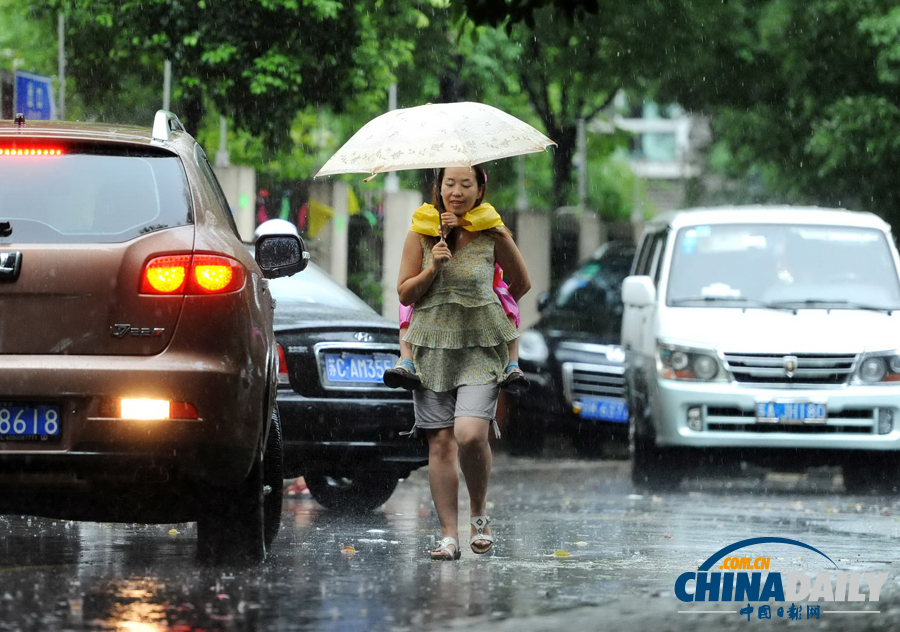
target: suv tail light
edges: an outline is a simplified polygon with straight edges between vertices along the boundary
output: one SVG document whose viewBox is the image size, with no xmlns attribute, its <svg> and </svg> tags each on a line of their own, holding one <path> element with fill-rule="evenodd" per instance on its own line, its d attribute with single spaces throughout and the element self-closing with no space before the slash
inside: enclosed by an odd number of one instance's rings
<svg viewBox="0 0 900 632">
<path fill-rule="evenodd" d="M 154 258 L 146 264 L 142 276 L 141 294 L 183 294 L 188 271 L 191 261 L 191 255 L 174 255 Z"/>
<path fill-rule="evenodd" d="M 141 293 L 157 295 L 188 295 L 220 294 L 236 291 L 243 287 L 245 279 L 244 267 L 237 261 L 221 255 L 199 254 L 181 254 L 156 257 L 146 262 L 141 277 Z"/>
<path fill-rule="evenodd" d="M 280 344 L 277 345 L 278 355 L 278 375 L 277 382 L 279 386 L 284 385 L 289 385 L 289 375 L 285 352 Z"/>
</svg>

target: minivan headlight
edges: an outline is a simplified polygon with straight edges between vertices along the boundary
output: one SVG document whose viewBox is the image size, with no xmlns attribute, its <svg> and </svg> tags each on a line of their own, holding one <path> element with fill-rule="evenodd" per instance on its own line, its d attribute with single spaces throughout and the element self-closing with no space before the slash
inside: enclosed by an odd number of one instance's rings
<svg viewBox="0 0 900 632">
<path fill-rule="evenodd" d="M 549 355 L 549 350 L 544 338 L 539 332 L 533 330 L 529 330 L 522 333 L 519 338 L 519 355 L 520 359 L 535 363 L 542 363 L 546 361 Z"/>
<path fill-rule="evenodd" d="M 857 384 L 897 384 L 900 380 L 900 355 L 897 351 L 865 354 L 862 358 L 857 367 L 853 382 Z"/>
<path fill-rule="evenodd" d="M 693 348 L 659 342 L 657 348 L 657 364 L 659 376 L 666 379 L 704 381 L 727 381 L 727 374 L 715 354 L 712 350 Z"/>
</svg>

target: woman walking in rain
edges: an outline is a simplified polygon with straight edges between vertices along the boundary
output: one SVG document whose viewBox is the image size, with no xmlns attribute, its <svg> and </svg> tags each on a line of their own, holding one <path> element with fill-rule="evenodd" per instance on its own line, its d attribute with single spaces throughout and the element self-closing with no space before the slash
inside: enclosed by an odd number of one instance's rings
<svg viewBox="0 0 900 632">
<path fill-rule="evenodd" d="M 429 481 L 442 532 L 442 539 L 431 555 L 434 560 L 458 560 L 461 554 L 458 538 L 458 467 L 462 469 L 470 497 L 471 524 L 470 547 L 476 555 L 490 552 L 494 541 L 485 507 L 492 457 L 488 439 L 490 426 L 496 427 L 495 416 L 501 381 L 505 380 L 508 361 L 508 344 L 519 336 L 493 289 L 495 263 L 510 277 L 509 292 L 517 302 L 531 287 L 525 263 L 508 230 L 504 226 L 476 232 L 463 230 L 460 219 L 483 201 L 485 193 L 485 172 L 478 166 L 470 168 L 448 168 L 439 170 L 434 186 L 434 204 L 440 214 L 443 237 L 433 238 L 411 231 L 405 240 L 398 284 L 400 303 L 416 306 L 405 340 L 412 345 L 413 361 L 423 386 L 413 392 L 417 428 L 427 433 L 429 448 Z"/>
</svg>

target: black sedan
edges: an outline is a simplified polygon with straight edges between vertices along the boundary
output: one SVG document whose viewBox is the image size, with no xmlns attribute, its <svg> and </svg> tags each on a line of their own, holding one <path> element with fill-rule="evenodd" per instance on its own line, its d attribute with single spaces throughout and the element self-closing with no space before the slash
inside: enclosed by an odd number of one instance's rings
<svg viewBox="0 0 900 632">
<path fill-rule="evenodd" d="M 422 441 L 404 435 L 414 424 L 413 403 L 409 391 L 389 389 L 381 382 L 384 370 L 393 366 L 399 356 L 398 325 L 386 319 L 312 263 L 306 270 L 293 277 L 269 281 L 276 304 L 274 329 L 280 357 L 277 400 L 283 429 L 285 477 L 304 476 L 311 495 L 325 508 L 364 512 L 380 506 L 391 496 L 399 481 L 427 462 L 427 451 Z"/>
<path fill-rule="evenodd" d="M 557 292 L 540 297 L 541 318 L 534 327 L 522 333 L 520 340 L 520 365 L 531 382 L 529 391 L 510 400 L 506 434 L 511 452 L 521 454 L 537 454 L 543 450 L 545 432 L 556 432 L 571 435 L 576 452 L 585 456 L 596 456 L 611 442 L 621 449 L 627 439 L 628 413 L 624 398 L 624 354 L 619 344 L 622 315 L 621 286 L 631 267 L 635 247 L 625 242 L 609 242 L 562 283 Z"/>
</svg>

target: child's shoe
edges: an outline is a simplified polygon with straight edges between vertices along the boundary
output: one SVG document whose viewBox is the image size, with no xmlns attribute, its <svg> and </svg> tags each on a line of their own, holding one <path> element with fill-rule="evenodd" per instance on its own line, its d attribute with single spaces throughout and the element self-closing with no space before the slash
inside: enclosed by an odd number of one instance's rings
<svg viewBox="0 0 900 632">
<path fill-rule="evenodd" d="M 511 361 L 507 366 L 504 379 L 500 383 L 501 389 L 515 395 L 526 392 L 530 386 L 530 382 L 519 367 L 518 362 Z"/>
<path fill-rule="evenodd" d="M 386 386 L 390 388 L 402 388 L 408 390 L 415 390 L 421 386 L 421 380 L 417 374 L 416 376 L 414 363 L 408 359 L 403 359 L 393 368 L 389 369 L 384 372 L 383 380 Z"/>
</svg>

